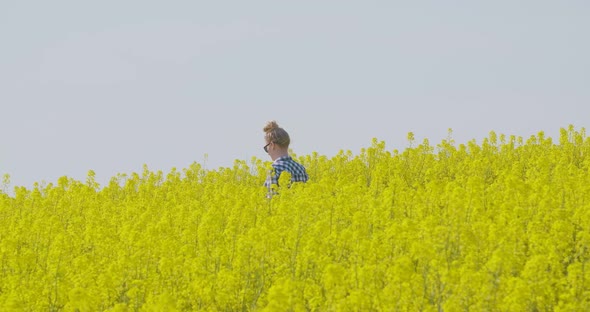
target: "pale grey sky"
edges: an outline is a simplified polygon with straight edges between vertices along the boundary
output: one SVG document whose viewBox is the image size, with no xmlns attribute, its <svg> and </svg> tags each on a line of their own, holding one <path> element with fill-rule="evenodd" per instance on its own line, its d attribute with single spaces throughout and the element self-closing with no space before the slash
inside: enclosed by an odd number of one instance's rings
<svg viewBox="0 0 590 312">
<path fill-rule="evenodd" d="M 268 158 L 262 149 L 264 122 L 274 119 L 292 135 L 292 149 L 300 156 L 316 151 L 329 157 L 344 149 L 357 153 L 375 137 L 386 142 L 388 150 L 406 148 L 406 134 L 412 130 L 418 139 L 428 138 L 433 146 L 446 136 L 450 127 L 458 144 L 488 136 L 489 131 L 526 137 L 543 130 L 554 138 L 562 126 L 588 127 L 590 118 L 590 2 L 584 1 L 236 1 L 40 1 L 0 0 L 0 135 L 0 174 L 11 174 L 12 185 L 31 186 L 35 181 L 55 182 L 61 175 L 84 180 L 89 169 L 95 171 L 102 186 L 117 173 L 139 172 L 145 163 L 151 170 L 183 169 L 208 154 L 207 169 L 233 165 L 234 159 Z"/>
</svg>

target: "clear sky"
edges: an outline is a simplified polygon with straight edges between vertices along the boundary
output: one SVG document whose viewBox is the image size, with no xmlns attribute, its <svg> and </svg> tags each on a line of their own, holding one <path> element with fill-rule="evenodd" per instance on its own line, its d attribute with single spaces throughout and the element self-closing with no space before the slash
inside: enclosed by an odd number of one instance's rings
<svg viewBox="0 0 590 312">
<path fill-rule="evenodd" d="M 385 141 L 388 150 L 407 148 L 406 134 L 413 131 L 419 141 L 427 137 L 434 146 L 453 128 L 453 138 L 459 143 L 485 138 L 490 131 L 527 138 L 541 131 L 555 138 L 562 126 L 589 127 L 590 118 L 590 1 L 531 1 L 197 1 L 40 1 L 0 0 L 0 174 L 11 174 L 12 186 L 55 181 L 63 175 L 85 181 L 88 170 L 94 170 L 102 186 L 117 173 L 140 172 L 144 164 L 153 170 L 182 169 L 197 161 L 210 169 L 232 165 L 235 159 L 269 158 L 264 152 L 263 125 L 273 118 L 290 133 L 294 152 L 300 156 L 314 151 L 331 157 L 341 149 L 357 153 L 375 138 Z"/>
</svg>

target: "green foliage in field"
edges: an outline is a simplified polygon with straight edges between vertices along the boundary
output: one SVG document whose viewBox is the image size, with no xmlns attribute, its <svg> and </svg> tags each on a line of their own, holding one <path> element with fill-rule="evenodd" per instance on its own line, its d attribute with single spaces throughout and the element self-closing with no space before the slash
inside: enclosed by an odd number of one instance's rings
<svg viewBox="0 0 590 312">
<path fill-rule="evenodd" d="M 262 160 L 236 161 L 233 167 L 207 171 L 197 163 L 179 171 L 174 169 L 167 173 L 149 171 L 113 177 L 108 185 L 98 186 L 91 171 L 86 182 L 63 177 L 53 184 L 28 189 L 16 186 L 14 196 L 0 191 L 0 310 L 9 311 L 347 311 L 590 311 L 590 139 L 572 127 L 562 130 L 558 143 L 541 133 L 526 140 L 519 137 L 491 134 L 480 143 L 455 144 L 450 138 L 432 147 L 427 140 L 417 144 L 409 134 L 410 146 L 402 151 L 388 151 L 378 139 L 358 154 L 343 151 L 331 158 L 315 154 L 296 157 L 309 170 L 310 182 L 277 189 L 278 194 L 268 199 L 263 185 L 270 163 Z"/>
</svg>

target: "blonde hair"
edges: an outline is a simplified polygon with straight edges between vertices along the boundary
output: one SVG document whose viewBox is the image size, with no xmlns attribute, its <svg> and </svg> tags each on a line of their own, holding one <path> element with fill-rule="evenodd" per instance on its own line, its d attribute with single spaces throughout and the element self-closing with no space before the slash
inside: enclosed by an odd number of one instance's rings
<svg viewBox="0 0 590 312">
<path fill-rule="evenodd" d="M 278 145 L 282 147 L 288 147 L 290 143 L 290 138 L 287 132 L 283 128 L 279 127 L 276 121 L 272 120 L 273 121 L 268 121 L 263 129 L 265 133 L 265 138 L 268 143 L 273 142 Z"/>
</svg>

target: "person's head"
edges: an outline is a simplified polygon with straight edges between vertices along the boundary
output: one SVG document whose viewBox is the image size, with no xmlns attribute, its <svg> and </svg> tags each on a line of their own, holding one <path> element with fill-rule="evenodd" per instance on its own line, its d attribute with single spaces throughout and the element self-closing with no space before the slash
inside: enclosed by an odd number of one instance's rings
<svg viewBox="0 0 590 312">
<path fill-rule="evenodd" d="M 265 133 L 265 145 L 264 149 L 270 156 L 272 160 L 274 160 L 279 157 L 287 155 L 290 142 L 290 138 L 287 132 L 282 128 L 278 126 L 277 122 L 273 120 L 268 122 L 263 129 Z"/>
</svg>

